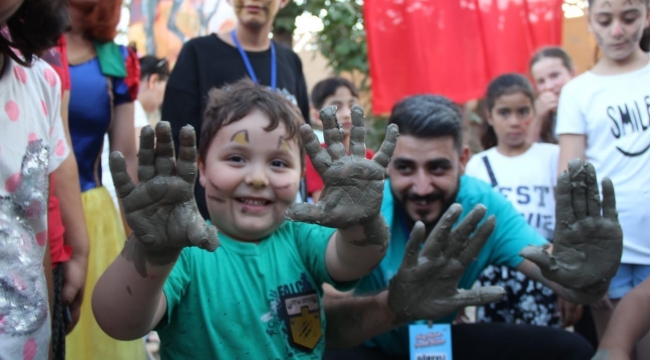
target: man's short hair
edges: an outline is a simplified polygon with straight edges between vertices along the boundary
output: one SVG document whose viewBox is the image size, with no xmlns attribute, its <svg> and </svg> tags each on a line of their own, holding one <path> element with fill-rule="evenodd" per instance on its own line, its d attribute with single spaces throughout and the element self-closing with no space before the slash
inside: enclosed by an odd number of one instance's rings
<svg viewBox="0 0 650 360">
<path fill-rule="evenodd" d="M 330 96 L 334 95 L 339 87 L 346 87 L 354 97 L 359 97 L 359 92 L 352 82 L 344 78 L 338 77 L 331 77 L 317 83 L 312 90 L 311 97 L 312 106 L 319 110 L 323 107 L 326 99 Z"/>
<path fill-rule="evenodd" d="M 388 120 L 388 124 L 394 124 L 398 125 L 400 135 L 407 135 L 419 138 L 429 138 L 452 137 L 454 141 L 455 146 L 459 152 L 462 150 L 462 116 L 457 105 L 447 98 L 439 95 L 414 95 L 406 98 L 395 104 Z"/>
<path fill-rule="evenodd" d="M 221 128 L 238 121 L 245 117 L 253 110 L 259 110 L 269 117 L 271 123 L 263 130 L 271 131 L 278 127 L 280 123 L 284 124 L 287 133 L 286 140 L 296 140 L 300 149 L 301 167 L 304 168 L 304 148 L 299 129 L 304 121 L 299 109 L 282 94 L 267 87 L 258 85 L 247 78 L 218 89 L 212 89 L 209 93 L 201 131 L 198 151 L 201 158 L 204 161 L 212 141 Z"/>
</svg>

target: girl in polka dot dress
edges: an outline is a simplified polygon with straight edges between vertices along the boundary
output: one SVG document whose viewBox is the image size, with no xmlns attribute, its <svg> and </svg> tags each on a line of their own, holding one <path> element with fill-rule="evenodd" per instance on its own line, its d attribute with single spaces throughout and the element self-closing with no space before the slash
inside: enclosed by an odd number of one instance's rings
<svg viewBox="0 0 650 360">
<path fill-rule="evenodd" d="M 43 262 L 47 243 L 48 175 L 62 163 L 69 153 L 60 116 L 60 80 L 52 68 L 35 56 L 55 45 L 65 26 L 65 0 L 4 0 L 0 5 L 0 359 L 47 359 L 51 332 L 47 291 Z"/>
</svg>

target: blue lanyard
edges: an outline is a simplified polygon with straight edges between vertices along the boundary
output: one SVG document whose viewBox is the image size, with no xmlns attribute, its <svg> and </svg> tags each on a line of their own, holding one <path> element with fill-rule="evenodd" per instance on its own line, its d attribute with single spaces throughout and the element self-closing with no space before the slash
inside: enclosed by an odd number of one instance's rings
<svg viewBox="0 0 650 360">
<path fill-rule="evenodd" d="M 253 69 L 251 64 L 245 51 L 240 44 L 237 38 L 234 30 L 232 30 L 231 35 L 232 39 L 236 46 L 239 52 L 246 67 L 248 73 L 251 79 L 254 83 L 259 84 L 259 82 Z M 270 85 L 271 89 L 275 90 L 277 86 L 277 73 L 276 54 L 274 44 L 272 40 L 270 45 L 271 53 L 271 83 Z"/>
</svg>

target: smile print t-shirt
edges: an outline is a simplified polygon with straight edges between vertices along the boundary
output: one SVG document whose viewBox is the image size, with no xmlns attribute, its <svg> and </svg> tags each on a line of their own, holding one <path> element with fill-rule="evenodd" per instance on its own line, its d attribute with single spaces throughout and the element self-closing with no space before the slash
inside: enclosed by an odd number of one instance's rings
<svg viewBox="0 0 650 360">
<path fill-rule="evenodd" d="M 623 249 L 622 263 L 650 265 L 650 239 L 648 235 L 650 219 L 650 131 L 650 63 L 639 70 L 619 75 L 601 76 L 589 71 L 570 81 L 563 89 L 559 101 L 556 131 L 558 135 L 569 134 L 586 135 L 586 160 L 594 164 L 599 182 L 607 176 L 612 180 L 615 190 L 618 218 L 623 230 Z"/>
</svg>

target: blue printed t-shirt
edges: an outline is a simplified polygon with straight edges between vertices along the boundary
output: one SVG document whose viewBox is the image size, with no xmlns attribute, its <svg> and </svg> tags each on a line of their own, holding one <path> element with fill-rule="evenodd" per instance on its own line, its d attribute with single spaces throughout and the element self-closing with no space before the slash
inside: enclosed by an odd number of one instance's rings
<svg viewBox="0 0 650 360">
<path fill-rule="evenodd" d="M 522 249 L 529 245 L 542 245 L 548 242 L 536 232 L 514 208 L 506 198 L 492 189 L 490 185 L 480 180 L 465 175 L 461 177 L 459 193 L 454 201 L 462 205 L 463 211 L 455 226 L 478 204 L 483 204 L 487 209 L 486 218 L 491 215 L 496 215 L 496 227 L 477 257 L 467 268 L 459 283 L 459 288 L 470 289 L 481 273 L 489 265 L 506 265 L 512 268 L 518 267 L 524 259 L 519 254 Z M 361 295 L 376 292 L 387 288 L 390 280 L 397 272 L 402 262 L 408 238 L 408 234 L 399 215 L 395 213 L 395 204 L 390 187 L 390 182 L 386 181 L 382 206 L 382 213 L 390 227 L 391 236 L 390 244 L 385 257 L 378 267 L 370 274 L 360 280 L 355 292 Z M 409 338 L 407 325 L 373 338 L 367 345 L 376 346 L 386 353 L 396 355 L 408 355 Z M 445 323 L 453 322 L 453 315 L 438 322 Z"/>
<path fill-rule="evenodd" d="M 329 277 L 325 262 L 326 247 L 334 230 L 316 225 L 286 221 L 279 229 L 258 244 L 236 241 L 220 232 L 221 246 L 213 253 L 194 247 L 184 249 L 164 287 L 168 311 L 157 327 L 161 341 L 161 359 L 321 359 L 325 348 L 325 317 L 322 305 L 322 283 L 329 283 L 342 290 L 349 290 L 356 282 L 337 284 Z"/>
</svg>

